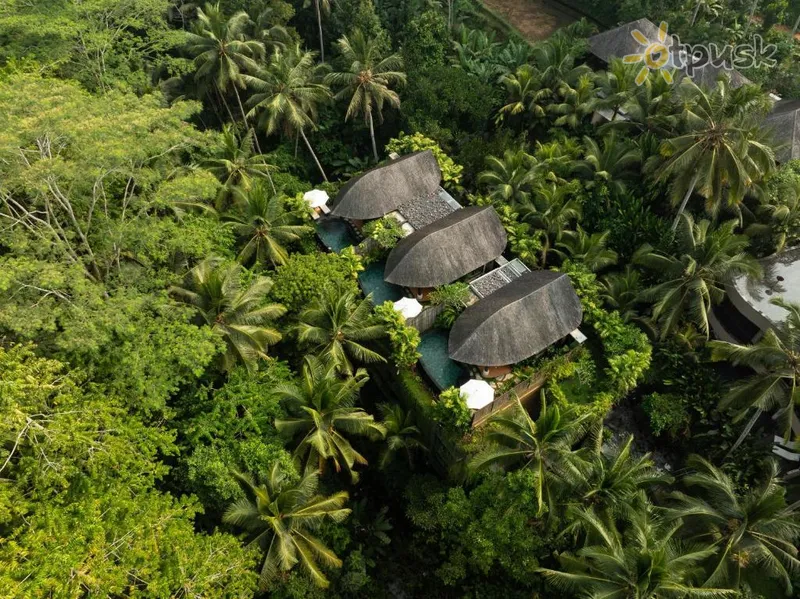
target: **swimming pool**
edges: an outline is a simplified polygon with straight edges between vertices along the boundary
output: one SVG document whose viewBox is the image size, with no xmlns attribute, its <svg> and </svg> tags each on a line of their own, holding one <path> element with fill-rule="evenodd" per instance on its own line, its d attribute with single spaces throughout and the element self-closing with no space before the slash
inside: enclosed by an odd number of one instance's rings
<svg viewBox="0 0 800 599">
<path fill-rule="evenodd" d="M 315 225 L 318 236 L 325 246 L 331 251 L 338 252 L 347 247 L 355 245 L 356 241 L 352 231 L 347 222 L 339 218 L 333 217 L 325 217 L 317 221 Z"/>
<path fill-rule="evenodd" d="M 422 336 L 418 351 L 421 355 L 420 362 L 425 372 L 441 391 L 465 381 L 468 375 L 467 370 L 449 357 L 448 352 L 448 346 L 449 332 L 435 329 Z"/>
<path fill-rule="evenodd" d="M 402 288 L 384 281 L 385 262 L 381 261 L 369 265 L 358 275 L 360 283 L 365 295 L 372 294 L 372 300 L 374 305 L 380 305 L 387 301 L 396 301 L 403 297 L 403 293 Z"/>
</svg>

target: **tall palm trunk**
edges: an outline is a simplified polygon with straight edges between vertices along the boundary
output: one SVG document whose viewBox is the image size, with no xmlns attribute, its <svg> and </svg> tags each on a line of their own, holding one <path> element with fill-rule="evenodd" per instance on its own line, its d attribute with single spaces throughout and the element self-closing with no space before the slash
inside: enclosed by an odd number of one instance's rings
<svg viewBox="0 0 800 599">
<path fill-rule="evenodd" d="M 224 96 L 224 94 L 217 84 L 215 82 L 215 88 L 220 99 L 222 104 L 226 110 L 230 119 L 231 123 L 235 123 L 235 119 L 228 103 Z"/>
<path fill-rule="evenodd" d="M 260 146 L 257 130 L 253 129 L 253 137 L 258 154 L 262 157 L 262 162 L 274 195 L 277 192 L 268 166 L 263 158 L 263 153 Z M 249 129 L 248 121 L 238 89 L 234 83 L 234 89 L 238 105 L 246 130 Z"/>
<path fill-rule="evenodd" d="M 695 188 L 700 172 L 696 172 L 679 208 L 678 213 L 672 225 L 671 229 L 673 233 L 677 230 L 678 225 L 680 221 L 681 216 L 685 210 L 689 200 Z"/>
<path fill-rule="evenodd" d="M 328 179 L 324 171 L 322 166 L 317 157 L 303 129 L 300 129 L 300 134 L 313 158 L 319 170 L 322 175 L 325 182 L 328 182 Z"/>
<path fill-rule="evenodd" d="M 690 26 L 694 26 L 695 23 L 699 12 L 702 0 L 697 0 L 695 7 L 690 25 Z"/>
<path fill-rule="evenodd" d="M 322 23 L 322 18 L 319 0 L 314 0 L 318 23 L 318 28 L 320 47 L 320 54 L 321 62 L 325 62 L 324 45 L 324 41 Z"/>
<path fill-rule="evenodd" d="M 791 33 L 791 37 L 793 40 L 800 27 L 800 14 L 798 14 L 798 16 L 792 29 Z"/>
<path fill-rule="evenodd" d="M 375 136 L 373 118 L 371 110 L 368 113 L 368 120 L 369 122 L 371 139 L 373 152 L 376 164 L 379 162 L 379 158 L 376 145 L 376 140 Z"/>
</svg>

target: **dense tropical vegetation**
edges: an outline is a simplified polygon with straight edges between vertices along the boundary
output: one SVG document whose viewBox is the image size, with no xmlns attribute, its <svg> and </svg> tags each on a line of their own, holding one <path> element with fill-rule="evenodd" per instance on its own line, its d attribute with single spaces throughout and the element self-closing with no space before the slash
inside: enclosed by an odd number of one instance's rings
<svg viewBox="0 0 800 599">
<path fill-rule="evenodd" d="M 800 589 L 800 502 L 796 466 L 771 454 L 775 435 L 792 446 L 792 415 L 800 399 L 800 306 L 775 297 L 787 320 L 748 345 L 712 339 L 711 319 L 733 277 L 762 275 L 759 259 L 800 244 L 800 161 L 778 164 L 773 140 L 759 125 L 771 108 L 768 92 L 800 99 L 800 5 L 796 1 L 574 2 L 590 16 L 532 44 L 477 0 L 226 0 L 202 5 L 178 0 L 110 0 L 39 2 L 8 0 L 0 6 L 0 588 L 2 597 L 438 597 L 789 598 Z M 360 290 L 359 275 L 398 242 L 400 228 L 382 220 L 363 229 L 375 252 L 323 250 L 303 193 L 317 187 L 333 196 L 345 182 L 388 156 L 432 149 L 443 173 L 442 185 L 463 205 L 492 205 L 508 234 L 507 258 L 569 274 L 582 303 L 587 344 L 574 352 L 555 347 L 514 367 L 514 376 L 548 375 L 536 405 L 518 402 L 472 429 L 472 414 L 456 387 L 433 396 L 417 369 L 419 334 L 389 303 L 377 305 Z M 776 46 L 775 62 L 745 72 L 754 84 L 735 88 L 725 76 L 709 89 L 686 79 L 670 84 L 653 72 L 638 86 L 635 67 L 616 60 L 602 68 L 587 53 L 586 38 L 597 29 L 644 17 L 668 21 L 685 42 L 741 43 L 757 33 Z M 467 285 L 456 282 L 432 293 L 439 328 L 448 329 L 469 302 Z"/>
</svg>

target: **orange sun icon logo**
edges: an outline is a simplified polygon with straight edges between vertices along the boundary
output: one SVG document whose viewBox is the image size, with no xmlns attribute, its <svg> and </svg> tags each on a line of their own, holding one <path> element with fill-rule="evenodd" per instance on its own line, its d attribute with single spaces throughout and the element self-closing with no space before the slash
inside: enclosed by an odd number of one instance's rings
<svg viewBox="0 0 800 599">
<path fill-rule="evenodd" d="M 639 29 L 634 29 L 631 33 L 632 37 L 644 48 L 642 52 L 635 54 L 630 54 L 623 57 L 623 62 L 630 64 L 643 63 L 635 79 L 636 85 L 641 85 L 646 79 L 651 70 L 659 71 L 666 82 L 672 83 L 673 79 L 672 74 L 669 69 L 665 68 L 669 63 L 670 51 L 666 44 L 668 27 L 666 22 L 661 22 L 658 32 L 658 40 L 649 40 Z"/>
</svg>

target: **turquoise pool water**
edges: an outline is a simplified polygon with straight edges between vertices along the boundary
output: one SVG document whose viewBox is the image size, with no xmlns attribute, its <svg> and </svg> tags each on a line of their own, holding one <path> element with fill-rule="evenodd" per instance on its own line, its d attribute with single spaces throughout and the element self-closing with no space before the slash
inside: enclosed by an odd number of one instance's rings
<svg viewBox="0 0 800 599">
<path fill-rule="evenodd" d="M 318 236 L 326 247 L 332 251 L 338 252 L 348 246 L 355 245 L 356 241 L 348 224 L 344 220 L 333 217 L 326 217 L 317 221 L 315 225 Z"/>
<path fill-rule="evenodd" d="M 372 294 L 372 300 L 375 305 L 380 305 L 386 301 L 396 301 L 403 297 L 402 288 L 384 281 L 385 262 L 378 262 L 369 265 L 358 275 L 360 283 L 365 295 Z"/>
<path fill-rule="evenodd" d="M 434 330 L 423 335 L 417 351 L 421 354 L 420 363 L 427 374 L 437 387 L 442 390 L 452 386 L 456 386 L 467 378 L 468 373 L 465 368 L 449 358 L 447 349 L 449 335 L 447 331 Z"/>
</svg>

